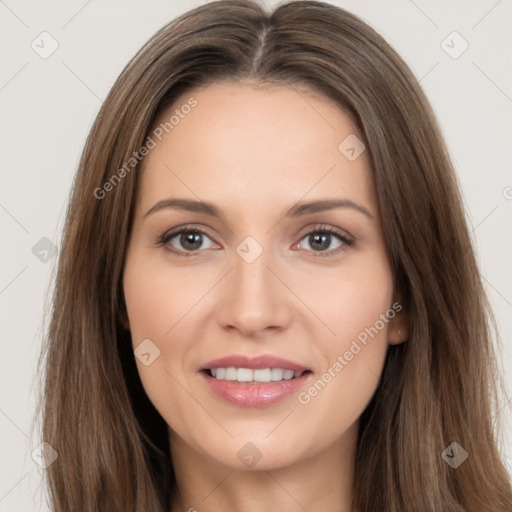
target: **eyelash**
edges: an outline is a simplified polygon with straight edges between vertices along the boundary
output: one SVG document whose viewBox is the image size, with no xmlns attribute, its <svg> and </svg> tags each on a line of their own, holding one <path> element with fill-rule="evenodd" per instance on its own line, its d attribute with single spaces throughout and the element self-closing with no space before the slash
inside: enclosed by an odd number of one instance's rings
<svg viewBox="0 0 512 512">
<path fill-rule="evenodd" d="M 305 238 L 314 234 L 322 233 L 336 236 L 341 241 L 342 245 L 332 250 L 322 251 L 317 251 L 307 250 L 314 253 L 315 257 L 328 257 L 343 250 L 354 245 L 354 240 L 349 237 L 343 232 L 337 229 L 327 225 L 319 225 L 312 230 L 306 233 L 300 238 L 299 243 Z M 177 236 L 188 232 L 192 232 L 207 236 L 215 243 L 213 239 L 208 233 L 194 225 L 186 225 L 179 228 L 167 232 L 160 236 L 157 242 L 157 246 L 166 246 L 166 249 L 179 256 L 189 257 L 197 255 L 202 250 L 188 251 L 177 250 L 169 245 L 169 241 Z"/>
</svg>

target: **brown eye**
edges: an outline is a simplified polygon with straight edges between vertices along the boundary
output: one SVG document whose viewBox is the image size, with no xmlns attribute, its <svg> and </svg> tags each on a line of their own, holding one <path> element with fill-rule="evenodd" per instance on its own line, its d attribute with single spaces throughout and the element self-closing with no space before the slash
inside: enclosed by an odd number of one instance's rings
<svg viewBox="0 0 512 512">
<path fill-rule="evenodd" d="M 331 235 L 327 233 L 313 233 L 315 234 L 310 234 L 308 238 L 308 242 L 311 248 L 316 251 L 327 250 L 329 249 L 332 241 Z"/>
<path fill-rule="evenodd" d="M 341 248 L 353 245 L 353 241 L 343 234 L 332 228 L 322 228 L 309 233 L 301 239 L 298 245 L 300 248 L 318 253 L 325 253 L 329 254 L 332 252 L 337 252 Z"/>
<path fill-rule="evenodd" d="M 179 241 L 182 247 L 186 250 L 194 251 L 200 248 L 203 242 L 202 234 L 198 232 L 184 232 L 179 236 Z"/>
<path fill-rule="evenodd" d="M 182 228 L 182 229 L 166 234 L 160 239 L 160 244 L 168 247 L 172 251 L 178 253 L 187 253 L 198 252 L 201 250 L 214 248 L 215 245 L 211 238 L 205 233 L 199 229 Z"/>
</svg>

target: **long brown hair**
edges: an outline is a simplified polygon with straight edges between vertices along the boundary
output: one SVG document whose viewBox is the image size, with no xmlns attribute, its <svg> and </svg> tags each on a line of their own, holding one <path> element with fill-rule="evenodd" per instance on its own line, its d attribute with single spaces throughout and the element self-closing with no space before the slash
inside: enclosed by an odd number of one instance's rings
<svg viewBox="0 0 512 512">
<path fill-rule="evenodd" d="M 495 428 L 499 376 L 489 325 L 489 310 L 479 275 L 454 172 L 433 113 L 415 77 L 394 50 L 368 25 L 344 10 L 322 2 L 298 1 L 282 4 L 269 14 L 253 0 L 216 1 L 192 10 L 162 28 L 127 65 L 109 93 L 90 132 L 78 168 L 66 220 L 44 356 L 43 437 L 60 455 L 47 469 L 52 509 L 56 512 L 168 511 L 175 482 L 165 423 L 144 394 L 137 372 L 129 334 L 122 325 L 126 314 L 121 284 L 124 260 L 132 219 L 140 164 L 125 166 L 145 144 L 156 117 L 186 91 L 220 80 L 274 83 L 290 87 L 307 86 L 336 101 L 354 120 L 369 152 L 382 215 L 384 234 L 396 283 L 409 318 L 410 330 L 408 342 L 389 348 L 379 388 L 361 417 L 355 471 L 354 506 L 359 512 L 510 511 L 512 507 L 511 481 L 500 459 Z M 443 451 L 455 441 L 468 453 L 468 459 L 455 470 L 442 458 Z"/>
</svg>

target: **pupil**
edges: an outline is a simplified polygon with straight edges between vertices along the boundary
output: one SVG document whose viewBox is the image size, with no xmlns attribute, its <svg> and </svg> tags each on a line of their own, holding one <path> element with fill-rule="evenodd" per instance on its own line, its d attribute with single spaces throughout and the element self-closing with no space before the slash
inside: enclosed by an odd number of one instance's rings
<svg viewBox="0 0 512 512">
<path fill-rule="evenodd" d="M 180 241 L 184 248 L 190 250 L 194 250 L 200 248 L 202 242 L 201 238 L 201 234 L 197 232 L 190 232 L 186 233 L 182 233 Z"/>
<path fill-rule="evenodd" d="M 320 249 L 318 250 L 326 249 L 329 247 L 330 243 L 330 239 L 331 235 L 330 234 L 322 233 L 315 233 L 317 234 L 310 235 L 310 244 L 313 249 Z"/>
</svg>

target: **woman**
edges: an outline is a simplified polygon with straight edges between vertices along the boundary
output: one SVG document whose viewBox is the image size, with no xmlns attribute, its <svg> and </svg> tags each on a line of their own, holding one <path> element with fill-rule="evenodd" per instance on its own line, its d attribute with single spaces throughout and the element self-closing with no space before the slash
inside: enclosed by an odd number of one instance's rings
<svg viewBox="0 0 512 512">
<path fill-rule="evenodd" d="M 454 173 L 432 111 L 412 73 L 388 44 L 365 23 L 343 10 L 320 2 L 292 2 L 266 13 L 257 3 L 242 0 L 213 2 L 189 12 L 160 30 L 125 68 L 102 107 L 84 148 L 68 211 L 47 344 L 43 437 L 60 455 L 47 471 L 54 511 L 308 510 L 369 511 L 507 511 L 512 509 L 511 483 L 500 459 L 493 426 L 497 375 L 488 325 L 488 308 L 472 249 Z"/>
</svg>

